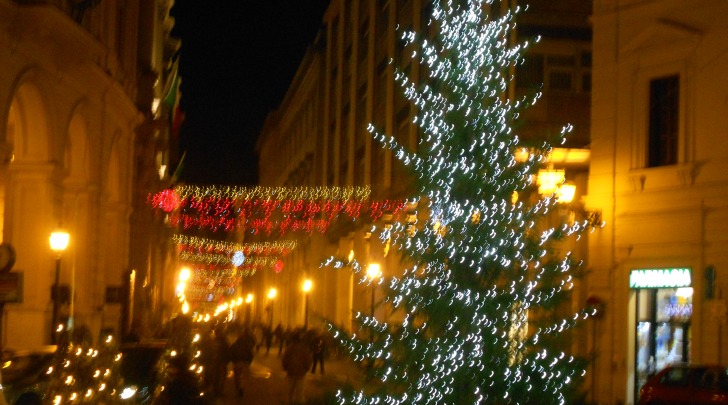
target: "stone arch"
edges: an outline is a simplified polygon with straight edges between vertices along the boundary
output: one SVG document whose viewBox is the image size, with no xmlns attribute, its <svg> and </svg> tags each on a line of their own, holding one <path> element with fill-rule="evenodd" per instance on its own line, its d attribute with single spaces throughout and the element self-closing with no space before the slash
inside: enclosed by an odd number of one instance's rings
<svg viewBox="0 0 728 405">
<path fill-rule="evenodd" d="M 65 167 L 67 171 L 66 181 L 85 184 L 89 182 L 91 178 L 91 155 L 88 132 L 88 123 L 83 105 L 79 105 L 73 112 L 69 121 L 67 132 L 68 132 L 68 140 L 65 157 Z"/>
<path fill-rule="evenodd" d="M 121 199 L 121 180 L 120 153 L 118 145 L 118 141 L 120 137 L 118 133 L 114 136 L 115 141 L 112 146 L 111 152 L 108 160 L 109 162 L 107 170 L 106 183 L 106 194 L 109 202 L 119 202 Z"/>
<path fill-rule="evenodd" d="M 51 152 L 51 145 L 49 133 L 49 119 L 46 106 L 41 93 L 37 86 L 30 81 L 26 80 L 20 82 L 11 100 L 6 128 L 6 141 L 12 148 L 13 160 L 17 162 L 24 161 L 50 161 Z"/>
</svg>

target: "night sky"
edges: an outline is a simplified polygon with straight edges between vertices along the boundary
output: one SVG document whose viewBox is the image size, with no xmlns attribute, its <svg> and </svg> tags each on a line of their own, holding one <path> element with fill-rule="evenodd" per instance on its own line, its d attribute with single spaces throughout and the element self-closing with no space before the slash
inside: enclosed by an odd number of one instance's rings
<svg viewBox="0 0 728 405">
<path fill-rule="evenodd" d="M 257 185 L 257 160 L 254 149 L 258 134 L 268 113 L 276 108 L 282 99 L 305 52 L 320 29 L 323 14 L 330 0 L 263 0 L 259 1 L 219 0 L 177 0 L 171 14 L 176 18 L 173 35 L 181 39 L 180 72 L 182 79 L 182 94 L 181 105 L 186 118 L 181 131 L 181 149 L 187 152 L 180 180 L 195 184 L 220 184 Z"/>
</svg>

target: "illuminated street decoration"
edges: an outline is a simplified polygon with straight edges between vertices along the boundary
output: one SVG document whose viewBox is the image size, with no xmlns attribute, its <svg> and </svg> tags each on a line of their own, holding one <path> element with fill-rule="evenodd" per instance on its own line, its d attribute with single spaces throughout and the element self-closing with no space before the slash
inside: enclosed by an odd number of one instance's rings
<svg viewBox="0 0 728 405">
<path fill-rule="evenodd" d="M 297 241 L 293 240 L 284 240 L 267 242 L 241 243 L 235 243 L 205 238 L 187 236 L 178 234 L 172 236 L 172 240 L 181 250 L 188 251 L 212 252 L 220 254 L 227 254 L 231 256 L 237 252 L 241 252 L 246 256 L 256 255 L 257 256 L 272 256 L 270 255 L 285 256 L 297 247 Z"/>
<path fill-rule="evenodd" d="M 254 234 L 262 233 L 268 235 L 275 233 L 282 235 L 291 232 L 316 232 L 325 233 L 332 221 L 342 216 L 354 219 L 365 216 L 372 221 L 376 221 L 386 214 L 397 217 L 407 205 L 407 201 L 397 200 L 372 201 L 368 199 L 370 194 L 370 187 L 254 187 L 250 188 L 238 187 L 218 187 L 180 186 L 174 189 L 163 190 L 149 197 L 149 204 L 167 215 L 166 221 L 169 226 L 184 229 L 196 228 L 227 232 L 243 229 Z"/>
<path fill-rule="evenodd" d="M 235 251 L 232 258 L 232 264 L 237 267 L 241 266 L 244 263 L 245 259 L 245 254 L 241 251 Z"/>
<path fill-rule="evenodd" d="M 371 191 L 369 186 L 331 187 L 269 187 L 259 186 L 251 187 L 229 186 L 209 186 L 179 185 L 174 188 L 175 194 L 181 199 L 193 198 L 199 200 L 210 198 L 221 200 L 241 201 L 246 200 L 277 200 L 281 201 L 288 200 L 318 200 L 363 201 L 369 198 Z"/>
<path fill-rule="evenodd" d="M 251 276 L 262 270 L 271 270 L 279 273 L 283 267 L 281 259 L 295 249 L 297 245 L 296 240 L 285 240 L 269 242 L 237 243 L 216 240 L 212 239 L 175 234 L 172 238 L 173 243 L 177 246 L 179 261 L 189 267 L 191 273 L 185 287 L 185 299 L 190 302 L 217 302 L 234 293 L 237 286 L 243 277 Z"/>
<path fill-rule="evenodd" d="M 167 189 L 150 196 L 148 204 L 166 214 L 165 221 L 168 226 L 186 230 L 191 228 L 230 232 L 243 229 L 251 233 L 282 236 L 290 232 L 325 232 L 341 215 L 354 220 L 365 214 L 372 223 L 387 213 L 391 221 L 413 215 L 404 211 L 412 202 L 398 200 L 371 201 L 369 187 L 283 187 L 179 186 L 172 189 Z M 232 294 L 241 277 L 250 276 L 263 269 L 271 269 L 277 273 L 283 271 L 284 262 L 280 259 L 296 248 L 296 242 L 292 240 L 261 243 L 235 243 L 176 234 L 172 238 L 178 249 L 180 262 L 194 264 L 195 274 L 186 291 L 185 297 L 190 301 L 218 301 L 226 295 Z"/>
</svg>

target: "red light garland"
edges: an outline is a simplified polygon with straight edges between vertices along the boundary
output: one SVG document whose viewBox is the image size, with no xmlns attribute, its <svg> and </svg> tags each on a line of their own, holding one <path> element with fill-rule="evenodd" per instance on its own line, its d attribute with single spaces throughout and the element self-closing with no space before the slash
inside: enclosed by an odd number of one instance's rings
<svg viewBox="0 0 728 405">
<path fill-rule="evenodd" d="M 229 232 L 243 228 L 255 234 L 263 233 L 269 235 L 276 231 L 282 235 L 291 232 L 326 232 L 332 221 L 340 215 L 345 215 L 352 219 L 356 219 L 365 214 L 373 221 L 379 220 L 386 212 L 394 216 L 400 214 L 406 206 L 405 200 L 366 201 L 370 193 L 369 187 L 316 187 L 312 188 L 260 187 L 249 188 L 235 187 L 214 187 L 180 186 L 173 190 L 167 189 L 150 196 L 149 202 L 151 206 L 168 214 L 167 222 L 170 226 L 179 227 L 185 230 L 195 228 Z"/>
</svg>

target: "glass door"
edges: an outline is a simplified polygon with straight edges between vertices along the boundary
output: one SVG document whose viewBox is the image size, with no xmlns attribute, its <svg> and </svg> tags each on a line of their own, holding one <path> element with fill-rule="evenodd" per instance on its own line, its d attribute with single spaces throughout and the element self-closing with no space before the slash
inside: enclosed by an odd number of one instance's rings
<svg viewBox="0 0 728 405">
<path fill-rule="evenodd" d="M 638 289 L 636 302 L 637 320 L 635 335 L 635 398 L 638 398 L 639 390 L 651 376 L 665 367 L 674 363 L 689 362 L 690 356 L 690 321 L 692 313 L 692 288 L 670 288 Z"/>
</svg>

